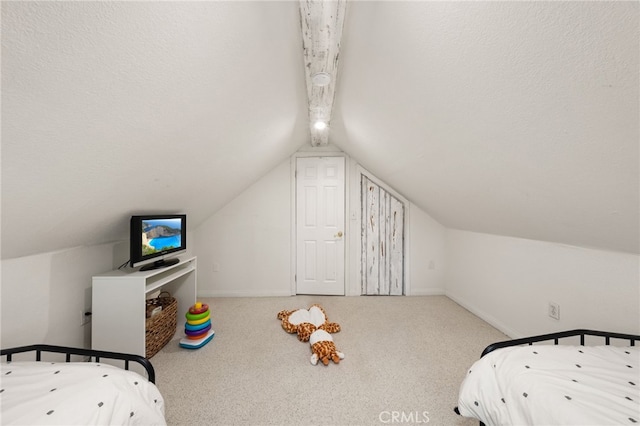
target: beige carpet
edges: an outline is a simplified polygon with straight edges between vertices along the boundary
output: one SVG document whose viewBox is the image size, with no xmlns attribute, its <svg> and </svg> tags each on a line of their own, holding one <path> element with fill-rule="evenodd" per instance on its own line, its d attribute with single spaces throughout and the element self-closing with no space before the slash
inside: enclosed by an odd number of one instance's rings
<svg viewBox="0 0 640 426">
<path fill-rule="evenodd" d="M 297 296 L 266 298 L 225 298 L 201 299 L 211 306 L 215 337 L 208 345 L 196 350 L 181 349 L 178 344 L 181 332 L 151 360 L 156 370 L 158 386 L 166 401 L 166 418 L 169 425 L 375 425 L 398 424 L 473 425 L 477 422 L 459 417 L 452 410 L 456 406 L 459 385 L 469 367 L 478 357 L 485 346 L 506 336 L 444 296 L 412 297 L 365 296 L 361 297 Z M 315 365 L 310 364 L 310 347 L 282 329 L 275 315 L 282 309 L 308 308 L 312 303 L 320 303 L 326 310 L 329 320 L 341 324 L 342 331 L 333 335 L 337 348 L 346 355 L 341 364 Z M 178 313 L 179 330 L 184 326 L 184 313 Z"/>
</svg>

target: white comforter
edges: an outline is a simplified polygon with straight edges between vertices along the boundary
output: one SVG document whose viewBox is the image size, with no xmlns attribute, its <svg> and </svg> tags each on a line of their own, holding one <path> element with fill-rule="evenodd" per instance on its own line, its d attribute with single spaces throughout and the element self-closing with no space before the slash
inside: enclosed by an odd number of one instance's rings
<svg viewBox="0 0 640 426">
<path fill-rule="evenodd" d="M 138 374 L 105 364 L 84 362 L 70 363 L 53 363 L 52 362 L 14 362 L 2 364 L 0 380 L 0 403 L 2 424 L 49 425 L 165 425 L 164 412 L 164 401 L 156 386 Z"/>
<path fill-rule="evenodd" d="M 488 354 L 473 364 L 460 388 L 458 407 L 461 415 L 478 419 L 488 425 L 627 425 L 640 424 L 640 348 L 630 347 L 597 346 L 593 347 L 572 346 L 535 345 L 498 349 Z"/>
</svg>

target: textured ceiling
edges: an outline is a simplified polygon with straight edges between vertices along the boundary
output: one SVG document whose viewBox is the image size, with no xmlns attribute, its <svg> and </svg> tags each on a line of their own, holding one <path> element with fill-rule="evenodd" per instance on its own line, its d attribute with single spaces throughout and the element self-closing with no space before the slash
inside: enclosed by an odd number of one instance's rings
<svg viewBox="0 0 640 426">
<path fill-rule="evenodd" d="M 2 257 L 7 258 L 80 245 L 127 239 L 129 215 L 136 212 L 187 212 L 191 229 L 309 140 L 306 89 L 304 78 L 298 5 L 293 2 L 2 2 Z"/>
<path fill-rule="evenodd" d="M 639 233 L 639 3 L 635 2 L 395 2 L 349 2 L 344 26 L 330 140 L 447 227 L 637 253 Z M 2 258 L 9 258 L 70 247 L 125 239 L 129 214 L 150 210 L 187 212 L 192 229 L 310 139 L 298 2 L 204 2 L 2 2 Z"/>
<path fill-rule="evenodd" d="M 341 63 L 330 140 L 447 227 L 628 252 L 638 252 L 640 212 L 639 137 L 639 2 L 354 2 L 349 5 L 342 44 Z"/>
</svg>

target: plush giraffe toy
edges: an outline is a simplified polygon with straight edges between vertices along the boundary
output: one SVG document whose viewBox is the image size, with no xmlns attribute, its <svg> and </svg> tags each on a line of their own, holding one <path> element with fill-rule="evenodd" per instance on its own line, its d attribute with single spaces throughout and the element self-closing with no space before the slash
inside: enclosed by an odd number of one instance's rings
<svg viewBox="0 0 640 426">
<path fill-rule="evenodd" d="M 310 361 L 315 366 L 319 360 L 325 365 L 328 365 L 330 360 L 337 364 L 344 358 L 344 354 L 338 351 L 330 333 L 335 333 L 340 331 L 340 325 L 336 323 L 332 323 L 328 321 L 325 311 L 320 305 L 314 304 L 308 310 L 304 309 L 300 309 L 292 311 L 284 310 L 278 313 L 277 318 L 282 321 L 281 325 L 284 330 L 291 334 L 296 333 L 299 340 L 305 342 L 310 341 L 312 355 Z"/>
</svg>

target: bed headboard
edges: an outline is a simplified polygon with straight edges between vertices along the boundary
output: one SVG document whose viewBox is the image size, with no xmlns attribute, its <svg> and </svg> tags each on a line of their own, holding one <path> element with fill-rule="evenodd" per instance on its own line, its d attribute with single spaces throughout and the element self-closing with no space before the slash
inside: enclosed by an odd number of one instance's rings
<svg viewBox="0 0 640 426">
<path fill-rule="evenodd" d="M 124 370 L 129 370 L 129 362 L 135 362 L 141 364 L 147 373 L 148 379 L 151 383 L 155 383 L 155 372 L 151 362 L 144 357 L 137 355 L 88 349 L 40 344 L 33 345 L 4 349 L 0 349 L 0 356 L 5 356 L 7 362 L 11 362 L 14 354 L 30 352 L 35 352 L 35 361 L 41 361 L 42 353 L 58 353 L 65 354 L 65 362 L 71 362 L 71 356 L 76 355 L 85 357 L 89 357 L 89 362 L 93 358 L 97 363 L 103 358 L 124 361 Z"/>
<path fill-rule="evenodd" d="M 635 335 L 602 331 L 581 329 L 572 330 L 553 333 L 534 336 L 518 339 L 499 342 L 491 344 L 483 350 L 481 357 L 497 349 L 505 347 L 523 345 L 527 344 L 532 345 L 532 343 L 549 341 L 553 340 L 555 345 L 559 345 L 560 339 L 562 339 L 580 336 L 580 345 L 585 346 L 585 336 L 594 336 L 603 337 L 604 345 L 611 345 L 611 339 L 617 339 L 629 341 L 630 346 L 635 346 L 635 342 L 640 340 L 640 335 Z"/>
</svg>

